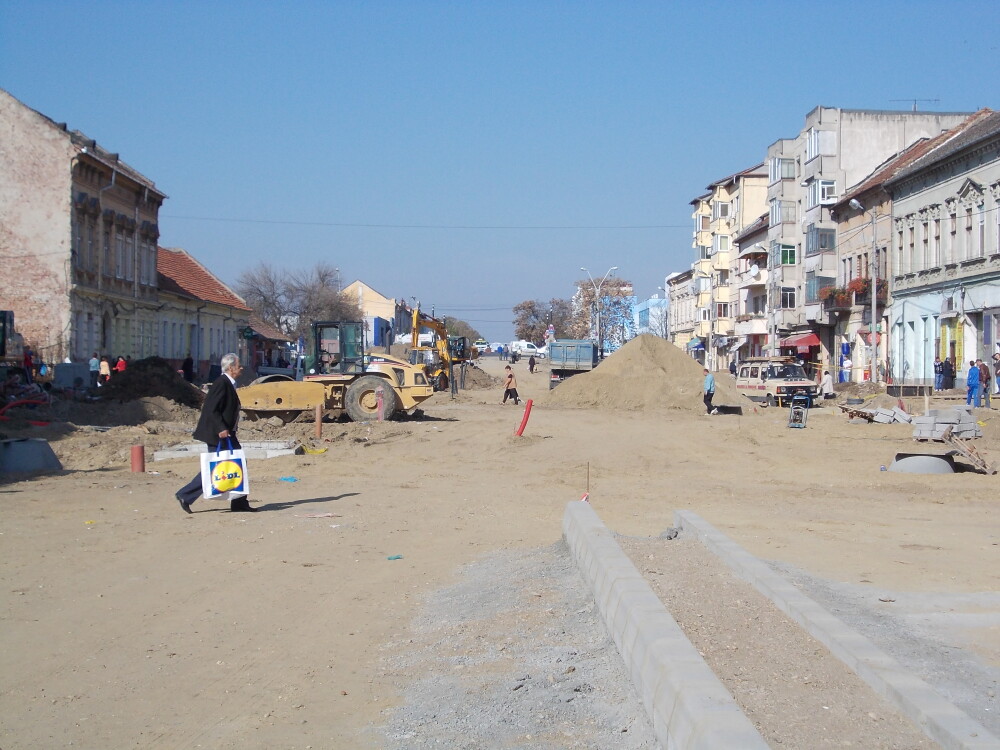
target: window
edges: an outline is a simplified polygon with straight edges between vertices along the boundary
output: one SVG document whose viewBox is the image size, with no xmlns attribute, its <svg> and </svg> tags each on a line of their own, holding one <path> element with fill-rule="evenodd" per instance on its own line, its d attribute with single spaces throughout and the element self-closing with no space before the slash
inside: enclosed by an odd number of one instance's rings
<svg viewBox="0 0 1000 750">
<path fill-rule="evenodd" d="M 795 308 L 796 292 L 795 287 L 782 287 L 780 290 L 780 309 L 791 309 Z"/>
<path fill-rule="evenodd" d="M 727 235 L 713 235 L 713 244 L 714 252 L 727 252 L 729 248 L 730 237 Z"/>
<path fill-rule="evenodd" d="M 984 257 L 985 255 L 986 242 L 985 223 L 985 203 L 981 203 L 977 205 L 978 219 L 978 242 L 976 250 L 976 257 Z"/>
<path fill-rule="evenodd" d="M 806 154 L 806 161 L 810 160 L 820 155 L 820 140 L 819 131 L 811 127 L 807 133 Z"/>
<path fill-rule="evenodd" d="M 846 257 L 842 259 L 842 280 L 844 286 L 853 278 L 853 272 L 854 261 L 853 257 Z"/>
<path fill-rule="evenodd" d="M 729 284 L 729 269 L 723 269 L 718 272 L 717 279 L 717 285 L 721 286 L 725 286 Z"/>
<path fill-rule="evenodd" d="M 125 252 L 126 254 L 124 233 L 122 229 L 118 228 L 115 232 L 115 267 L 114 276 L 117 278 L 123 278 L 124 274 Z"/>
<path fill-rule="evenodd" d="M 925 221 L 922 223 L 921 232 L 921 247 L 922 251 L 921 255 L 922 269 L 930 268 L 933 265 L 930 252 L 930 240 L 929 223 Z"/>
<path fill-rule="evenodd" d="M 709 307 L 699 308 L 700 318 L 701 321 L 710 321 L 710 315 L 711 311 Z"/>
<path fill-rule="evenodd" d="M 703 245 L 698 246 L 699 253 L 699 257 L 701 260 L 705 260 L 711 257 L 712 250 L 711 246 Z"/>
<path fill-rule="evenodd" d="M 769 161 L 769 185 L 784 179 L 794 179 L 795 175 L 795 164 L 793 159 L 777 157 L 772 157 Z"/>
<path fill-rule="evenodd" d="M 776 268 L 780 265 L 794 265 L 796 261 L 795 245 L 790 245 L 782 244 L 777 241 L 771 242 L 770 259 L 770 267 Z"/>
<path fill-rule="evenodd" d="M 759 378 L 760 370 L 759 366 L 752 366 L 750 369 L 750 373 L 749 377 L 754 378 Z"/>
<path fill-rule="evenodd" d="M 931 266 L 936 267 L 941 265 L 941 251 L 940 234 L 941 224 L 940 219 L 935 219 L 932 226 L 933 230 L 931 244 Z"/>
<path fill-rule="evenodd" d="M 807 229 L 806 246 L 806 256 L 809 256 L 824 252 L 832 252 L 835 248 L 835 237 L 836 233 L 834 229 L 820 228 L 811 223 Z"/>
<path fill-rule="evenodd" d="M 820 302 L 820 292 L 824 289 L 835 286 L 835 279 L 829 277 L 817 276 L 815 272 L 808 272 L 806 275 L 806 304 L 815 304 Z"/>
<path fill-rule="evenodd" d="M 811 208 L 820 205 L 826 205 L 835 202 L 836 196 L 836 185 L 835 181 L 829 180 L 814 180 L 809 183 L 808 198 L 808 207 Z"/>
<path fill-rule="evenodd" d="M 907 272 L 914 272 L 916 269 L 916 255 L 915 236 L 916 232 L 915 227 L 911 226 L 908 233 Z"/>
<path fill-rule="evenodd" d="M 728 202 L 713 202 L 713 214 L 712 216 L 713 220 L 728 218 L 730 215 L 731 204 Z"/>
<path fill-rule="evenodd" d="M 729 303 L 716 303 L 716 318 L 729 318 L 730 305 Z"/>
<path fill-rule="evenodd" d="M 708 231 L 709 229 L 711 219 L 709 215 L 705 214 L 700 214 L 696 216 L 696 231 Z"/>
</svg>

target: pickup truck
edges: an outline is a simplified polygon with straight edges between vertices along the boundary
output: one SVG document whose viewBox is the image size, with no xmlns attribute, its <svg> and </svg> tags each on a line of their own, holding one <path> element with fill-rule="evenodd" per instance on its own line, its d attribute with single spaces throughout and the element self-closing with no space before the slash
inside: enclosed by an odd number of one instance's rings
<svg viewBox="0 0 1000 750">
<path fill-rule="evenodd" d="M 554 388 L 565 379 L 579 373 L 593 370 L 598 364 L 598 350 L 595 342 L 588 340 L 555 340 L 548 344 L 550 375 L 549 388 Z"/>
</svg>

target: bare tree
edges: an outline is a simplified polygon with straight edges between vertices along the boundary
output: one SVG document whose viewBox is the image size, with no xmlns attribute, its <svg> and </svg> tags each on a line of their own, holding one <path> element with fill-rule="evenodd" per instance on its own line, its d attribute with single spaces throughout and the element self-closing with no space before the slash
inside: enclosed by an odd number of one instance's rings
<svg viewBox="0 0 1000 750">
<path fill-rule="evenodd" d="M 547 325 L 552 324 L 555 328 L 557 338 L 572 338 L 576 336 L 578 328 L 574 321 L 572 303 L 568 300 L 553 298 L 547 303 L 540 300 L 529 300 L 521 302 L 513 308 L 515 336 L 536 343 L 544 342 Z"/>
<path fill-rule="evenodd" d="M 320 261 L 312 269 L 292 271 L 286 270 L 278 271 L 263 263 L 253 269 L 246 271 L 237 279 L 236 289 L 261 319 L 285 332 L 291 338 L 307 334 L 313 321 L 321 320 L 362 320 L 363 313 L 357 302 L 339 290 L 339 274 L 335 267 Z"/>
</svg>

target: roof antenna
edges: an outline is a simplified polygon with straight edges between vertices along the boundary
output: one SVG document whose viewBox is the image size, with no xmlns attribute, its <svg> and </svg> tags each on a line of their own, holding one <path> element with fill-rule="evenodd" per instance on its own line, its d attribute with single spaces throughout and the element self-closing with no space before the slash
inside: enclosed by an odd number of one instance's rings
<svg viewBox="0 0 1000 750">
<path fill-rule="evenodd" d="M 892 99 L 888 101 L 893 102 L 912 102 L 912 112 L 918 112 L 918 102 L 932 103 L 935 104 L 939 103 L 941 101 L 938 99 L 917 99 Z"/>
</svg>

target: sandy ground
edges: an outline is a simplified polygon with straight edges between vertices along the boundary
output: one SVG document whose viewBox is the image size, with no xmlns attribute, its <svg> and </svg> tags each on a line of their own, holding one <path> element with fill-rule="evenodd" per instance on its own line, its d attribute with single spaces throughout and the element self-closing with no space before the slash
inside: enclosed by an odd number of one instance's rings
<svg viewBox="0 0 1000 750">
<path fill-rule="evenodd" d="M 589 735 L 553 709 L 578 710 L 554 693 L 550 707 L 527 688 L 561 684 L 569 651 L 603 660 L 608 643 L 559 547 L 564 506 L 586 492 L 607 526 L 624 535 L 651 538 L 672 525 L 674 509 L 692 508 L 747 549 L 841 602 L 849 598 L 859 620 L 893 616 L 891 599 L 922 618 L 920 636 L 983 670 L 973 708 L 981 721 L 996 713 L 996 671 L 1000 664 L 1000 529 L 995 519 L 1000 477 L 974 474 L 915 476 L 878 471 L 899 451 L 918 450 L 906 425 L 851 425 L 834 408 L 812 410 L 807 430 L 787 430 L 785 412 L 748 409 L 743 417 L 703 417 L 697 408 L 600 409 L 548 405 L 546 374 L 529 375 L 523 362 L 516 364 L 522 398 L 538 398 L 523 438 L 512 436 L 524 409 L 499 405 L 500 389 L 463 391 L 455 401 L 439 394 L 426 404 L 423 418 L 382 424 L 326 424 L 321 454 L 277 458 L 251 464 L 253 514 L 229 514 L 225 503 L 198 501 L 191 516 L 182 513 L 172 495 L 197 469 L 189 459 L 147 463 L 148 474 L 129 473 L 129 446 L 139 441 L 150 449 L 184 438 L 176 414 L 110 430 L 0 427 L 11 436 L 44 429 L 66 469 L 62 474 L 0 483 L 0 572 L 4 650 L 0 660 L 0 747 L 366 748 L 426 745 L 456 728 L 461 712 L 446 711 L 435 674 L 455 676 L 454 647 L 478 654 L 477 680 L 487 673 L 512 696 L 532 694 L 516 719 L 489 728 L 491 741 L 443 746 L 606 747 L 602 732 L 634 733 L 633 747 L 653 747 L 623 677 L 611 663 L 593 664 L 590 678 L 566 689 L 591 701 L 597 734 Z M 477 613 L 487 611 L 491 586 L 513 626 L 509 646 Z M 1000 461 L 1000 412 L 984 411 L 980 452 Z M 466 684 L 465 699 L 489 717 L 495 693 Z M 526 640 L 549 646 L 564 631 L 563 652 L 524 652 Z M 441 725 L 413 707 L 435 700 L 441 705 Z M 436 637 L 427 630 L 435 621 L 452 632 Z M 487 358 L 483 369 L 499 374 L 502 364 Z M 515 577 L 510 566 L 520 558 L 528 569 Z M 309 434 L 310 425 L 292 425 L 288 431 Z M 181 412 L 191 430 L 196 411 Z"/>
</svg>

